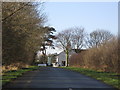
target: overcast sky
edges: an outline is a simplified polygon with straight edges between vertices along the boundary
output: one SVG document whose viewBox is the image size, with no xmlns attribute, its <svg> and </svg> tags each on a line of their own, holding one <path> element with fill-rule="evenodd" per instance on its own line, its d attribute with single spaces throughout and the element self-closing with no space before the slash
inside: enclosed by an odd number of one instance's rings
<svg viewBox="0 0 120 90">
<path fill-rule="evenodd" d="M 45 10 L 44 10 L 48 16 L 48 22 L 45 24 L 54 27 L 57 31 L 58 32 L 59 32 L 68 28 L 74 27 L 75 26 L 84 27 L 86 32 L 89 33 L 97 29 L 103 29 L 107 30 L 116 35 L 117 35 L 118 31 L 118 3 L 116 2 L 46 2 L 44 6 L 45 6 Z M 50 51 L 51 53 L 51 50 L 47 50 Z"/>
</svg>

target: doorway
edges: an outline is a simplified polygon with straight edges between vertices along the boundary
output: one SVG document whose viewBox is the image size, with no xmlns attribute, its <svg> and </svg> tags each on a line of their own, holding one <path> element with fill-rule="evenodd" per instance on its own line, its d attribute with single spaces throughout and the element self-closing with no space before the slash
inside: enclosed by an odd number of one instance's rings
<svg viewBox="0 0 120 90">
<path fill-rule="evenodd" d="M 62 61 L 62 66 L 65 66 L 66 61 Z"/>
</svg>

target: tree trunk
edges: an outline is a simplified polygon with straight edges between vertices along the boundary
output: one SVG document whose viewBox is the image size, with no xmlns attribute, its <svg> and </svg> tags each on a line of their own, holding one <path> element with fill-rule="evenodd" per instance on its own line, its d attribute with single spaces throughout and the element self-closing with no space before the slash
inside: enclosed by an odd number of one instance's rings
<svg viewBox="0 0 120 90">
<path fill-rule="evenodd" d="M 69 52 L 70 51 L 66 50 L 66 67 L 70 66 L 69 65 Z"/>
</svg>

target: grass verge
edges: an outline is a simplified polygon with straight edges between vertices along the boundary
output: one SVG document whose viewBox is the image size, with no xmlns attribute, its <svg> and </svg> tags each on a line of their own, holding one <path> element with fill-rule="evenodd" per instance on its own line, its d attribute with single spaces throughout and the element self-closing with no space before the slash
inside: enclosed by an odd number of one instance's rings
<svg viewBox="0 0 120 90">
<path fill-rule="evenodd" d="M 89 76 L 98 80 L 102 81 L 107 84 L 112 86 L 120 90 L 120 84 L 119 86 L 120 82 L 119 83 L 120 79 L 120 74 L 107 72 L 98 71 L 89 69 L 86 69 L 78 67 L 60 67 L 63 68 L 68 69 L 73 71 L 80 72 L 80 73 L 85 75 L 88 76 Z"/>
<path fill-rule="evenodd" d="M 24 68 L 17 70 L 8 71 L 3 73 L 1 83 L 2 81 L 2 85 L 4 85 L 9 82 L 13 80 L 14 79 L 15 79 L 20 76 L 26 72 L 35 70 L 39 68 L 38 66 L 31 66 L 28 68 Z"/>
</svg>

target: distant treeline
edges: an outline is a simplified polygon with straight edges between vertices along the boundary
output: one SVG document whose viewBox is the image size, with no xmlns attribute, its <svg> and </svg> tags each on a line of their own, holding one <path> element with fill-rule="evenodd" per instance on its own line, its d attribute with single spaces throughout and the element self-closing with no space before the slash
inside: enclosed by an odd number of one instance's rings
<svg viewBox="0 0 120 90">
<path fill-rule="evenodd" d="M 69 65 L 72 66 L 86 68 L 98 70 L 110 72 L 120 72 L 120 69 L 118 68 L 120 60 L 118 57 L 119 52 L 118 51 L 120 50 L 118 50 L 120 46 L 118 43 L 118 36 L 113 35 L 110 31 L 102 29 L 97 29 L 88 34 L 89 33 L 86 33 L 84 28 L 82 27 L 72 27 L 74 28 L 69 28 L 63 31 L 58 34 L 58 40 L 59 46 L 61 46 L 64 50 L 66 53 L 66 60 Z M 74 49 L 78 50 L 78 53 L 73 55 L 70 58 L 69 53 L 72 49 Z M 84 47 L 86 50 L 81 51 Z M 82 52 L 79 52 L 80 51 Z"/>
</svg>

